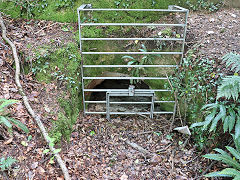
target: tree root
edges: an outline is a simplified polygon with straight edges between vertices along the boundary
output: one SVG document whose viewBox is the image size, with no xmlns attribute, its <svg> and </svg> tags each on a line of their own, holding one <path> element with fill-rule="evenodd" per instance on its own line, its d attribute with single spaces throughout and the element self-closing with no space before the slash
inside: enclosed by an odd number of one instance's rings
<svg viewBox="0 0 240 180">
<path fill-rule="evenodd" d="M 2 30 L 2 36 L 5 41 L 10 45 L 12 49 L 13 55 L 15 62 L 16 69 L 15 74 L 15 81 L 18 88 L 19 93 L 22 95 L 22 98 L 25 106 L 29 113 L 33 118 L 36 122 L 46 142 L 47 140 L 48 144 L 50 143 L 48 139 L 48 134 L 39 116 L 36 115 L 32 108 L 24 91 L 23 92 L 22 84 L 21 86 L 19 75 L 20 77 L 20 65 L 18 56 L 17 52 L 16 47 L 7 37 L 6 32 L 6 28 L 3 21 L 1 14 L 0 12 L 0 22 Z M 60 166 L 66 180 L 70 180 L 71 179 L 65 164 L 62 159 L 58 153 L 54 153 L 55 148 L 51 146 L 49 146 L 50 149 L 55 156 L 57 161 Z"/>
</svg>

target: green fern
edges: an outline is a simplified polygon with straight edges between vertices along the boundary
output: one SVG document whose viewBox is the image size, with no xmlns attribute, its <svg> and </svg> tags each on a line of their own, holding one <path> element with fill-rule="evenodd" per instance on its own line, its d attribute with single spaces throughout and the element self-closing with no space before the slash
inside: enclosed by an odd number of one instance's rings
<svg viewBox="0 0 240 180">
<path fill-rule="evenodd" d="M 0 99 L 0 125 L 2 124 L 6 126 L 11 132 L 12 128 L 12 124 L 16 125 L 18 128 L 22 129 L 25 133 L 29 133 L 29 129 L 21 122 L 17 120 L 6 116 L 7 115 L 2 115 L 1 112 L 2 114 L 5 110 L 5 108 L 11 105 L 19 102 L 20 101 L 9 99 L 11 100 L 4 99 Z"/>
<path fill-rule="evenodd" d="M 218 87 L 217 92 L 217 99 L 221 98 L 222 97 L 226 97 L 228 99 L 232 98 L 236 101 L 238 99 L 240 91 L 240 76 L 228 76 L 224 78 L 223 77 L 222 84 Z"/>
<path fill-rule="evenodd" d="M 234 129 L 236 139 L 237 138 L 240 137 L 240 115 L 238 112 L 240 111 L 239 107 L 238 107 L 234 105 L 227 105 L 219 103 L 214 103 L 212 104 L 208 104 L 202 107 L 202 110 L 206 110 L 210 113 L 205 117 L 205 121 L 201 122 L 198 122 L 191 125 L 191 128 L 198 127 L 202 127 L 202 130 L 208 130 L 208 128 L 210 132 L 215 131 L 216 131 L 218 125 L 221 119 L 221 123 L 223 127 L 224 133 L 227 132 L 231 133 Z"/>
<path fill-rule="evenodd" d="M 236 72 L 240 71 L 240 54 L 232 53 L 233 52 L 229 53 L 224 56 L 223 56 L 222 60 L 224 60 L 222 61 L 226 63 L 226 67 L 230 67 L 231 66 L 230 70 L 231 68 L 231 70 Z"/>
<path fill-rule="evenodd" d="M 236 149 L 232 148 L 234 147 L 226 146 L 226 147 L 230 154 L 221 149 L 216 148 L 215 151 L 219 153 L 215 154 L 207 154 L 202 157 L 204 157 L 213 160 L 220 161 L 226 164 L 232 168 L 226 168 L 221 171 L 209 173 L 210 174 L 204 175 L 207 177 L 233 177 L 234 179 L 235 180 L 239 180 L 240 178 L 240 152 L 238 146 L 240 142 L 240 139 L 235 139 L 235 136 L 232 137 L 234 137 Z"/>
</svg>

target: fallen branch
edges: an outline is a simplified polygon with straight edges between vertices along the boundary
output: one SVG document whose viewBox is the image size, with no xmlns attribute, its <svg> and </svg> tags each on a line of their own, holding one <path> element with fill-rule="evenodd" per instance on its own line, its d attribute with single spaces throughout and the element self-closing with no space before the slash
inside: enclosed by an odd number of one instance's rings
<svg viewBox="0 0 240 180">
<path fill-rule="evenodd" d="M 142 147 L 135 143 L 131 142 L 130 141 L 126 139 L 121 138 L 119 139 L 125 142 L 125 143 L 131 146 L 135 149 L 144 154 L 147 156 L 152 156 L 152 153 Z"/>
<path fill-rule="evenodd" d="M 19 93 L 22 95 L 23 102 L 29 113 L 33 118 L 36 122 L 44 138 L 48 143 L 48 144 L 50 143 L 48 139 L 48 134 L 39 116 L 37 116 L 30 105 L 27 97 L 24 91 L 23 92 L 22 84 L 21 86 L 19 75 L 20 77 L 20 64 L 17 52 L 16 47 L 7 37 L 6 32 L 6 28 L 3 21 L 1 14 L 0 12 L 0 22 L 2 30 L 2 36 L 5 41 L 11 46 L 13 53 L 13 55 L 15 62 L 16 69 L 15 74 L 15 81 L 18 88 Z M 55 148 L 51 146 L 49 146 L 50 149 L 55 156 L 57 161 L 59 164 L 61 168 L 63 173 L 66 180 L 70 180 L 71 179 L 65 164 L 58 153 L 54 153 Z"/>
</svg>

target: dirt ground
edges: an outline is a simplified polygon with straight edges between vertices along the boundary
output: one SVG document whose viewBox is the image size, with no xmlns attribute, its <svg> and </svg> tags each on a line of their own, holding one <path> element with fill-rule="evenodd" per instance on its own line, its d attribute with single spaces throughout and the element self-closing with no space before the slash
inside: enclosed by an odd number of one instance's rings
<svg viewBox="0 0 240 180">
<path fill-rule="evenodd" d="M 201 157 L 204 152 L 199 152 L 189 138 L 176 132 L 169 132 L 171 118 L 166 116 L 161 116 L 157 117 L 153 120 L 142 116 L 114 117 L 111 122 L 107 121 L 104 116 L 84 116 L 80 113 L 69 143 L 63 143 L 60 155 L 65 161 L 73 180 L 74 179 L 118 179 L 122 180 L 133 179 L 176 179 L 180 180 L 189 179 L 203 179 L 201 176 L 210 163 Z M 16 129 L 11 137 L 4 128 L 0 127 L 0 152 L 1 156 L 12 156 L 18 160 L 9 172 L 7 176 L 0 173 L 0 179 L 47 179 L 55 179 L 59 180 L 63 179 L 61 171 L 57 163 L 53 164 L 48 163 L 51 156 L 42 153 L 46 148 L 46 144 L 43 139 L 33 120 L 29 115 L 21 102 L 9 108 L 9 112 L 17 119 L 24 123 L 29 127 L 32 140 L 28 141 L 26 135 Z M 188 49 L 194 45 L 199 49 L 199 55 L 218 60 L 226 53 L 232 51 L 240 53 L 240 10 L 234 9 L 224 9 L 214 13 L 190 13 L 188 28 L 187 45 Z M 32 50 L 37 47 L 44 45 L 51 45 L 55 47 L 61 46 L 74 40 L 72 31 L 62 31 L 62 26 L 71 26 L 77 28 L 76 24 L 66 24 L 42 21 L 34 21 L 14 20 L 4 17 L 9 35 L 16 45 L 22 57 L 33 57 Z M 21 77 L 21 81 L 28 96 L 37 114 L 41 117 L 46 127 L 50 128 L 51 120 L 57 119 L 56 114 L 48 112 L 57 112 L 60 108 L 57 102 L 58 95 L 61 90 L 54 82 L 49 84 L 36 82 L 30 75 Z M 21 96 L 18 93 L 14 80 L 14 70 L 12 67 L 13 61 L 11 57 L 11 50 L 0 37 L 0 98 L 21 100 Z M 145 154 L 135 149 L 126 142 L 135 143 L 147 150 L 150 154 Z M 181 125 L 180 120 L 176 120 L 175 126 Z M 27 142 L 26 147 L 22 142 Z M 216 164 L 213 169 L 218 167 Z"/>
</svg>

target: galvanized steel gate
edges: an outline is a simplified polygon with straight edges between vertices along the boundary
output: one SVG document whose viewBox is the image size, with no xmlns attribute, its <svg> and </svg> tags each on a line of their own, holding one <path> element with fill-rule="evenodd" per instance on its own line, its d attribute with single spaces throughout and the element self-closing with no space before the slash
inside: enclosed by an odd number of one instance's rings
<svg viewBox="0 0 240 180">
<path fill-rule="evenodd" d="M 167 80 L 169 77 L 129 77 L 131 76 L 123 77 L 93 77 L 85 76 L 84 71 L 87 68 L 150 68 L 148 67 L 157 68 L 176 68 L 178 65 L 160 65 L 158 64 L 148 65 L 91 65 L 85 64 L 84 55 L 115 55 L 119 54 L 124 55 L 153 54 L 158 55 L 181 55 L 181 61 L 183 57 L 186 32 L 187 20 L 189 11 L 187 9 L 177 6 L 172 5 L 167 8 L 169 9 L 94 9 L 91 4 L 83 4 L 77 9 L 78 13 L 79 33 L 80 46 L 81 62 L 81 68 L 82 88 L 83 96 L 84 114 L 106 114 L 108 120 L 110 119 L 110 115 L 117 114 L 144 114 L 149 115 L 152 119 L 154 114 L 171 114 L 175 115 L 176 109 L 176 101 L 157 101 L 154 97 L 156 92 L 166 92 L 171 90 L 165 89 L 136 89 L 130 85 L 128 89 L 89 89 L 85 88 L 85 80 L 95 80 L 99 79 L 104 80 L 110 79 L 117 80 Z M 95 22 L 88 23 L 84 23 L 81 21 L 80 12 L 83 11 L 87 11 L 89 12 L 96 11 L 148 11 L 155 12 L 184 13 L 184 23 L 173 24 L 143 23 L 93 23 Z M 84 26 L 146 26 L 176 27 L 183 27 L 183 32 L 182 37 L 174 38 L 152 38 L 148 37 L 140 38 L 105 38 L 93 37 L 95 38 L 82 37 L 81 29 Z M 177 41 L 181 42 L 181 51 L 177 52 L 91 52 L 82 52 L 82 41 L 96 41 L 98 40 L 103 41 L 114 40 L 118 41 L 131 40 L 137 41 L 139 40 L 154 41 L 152 40 L 167 41 Z M 150 104 L 150 112 L 111 112 L 110 108 L 111 104 Z M 147 102 L 111 102 L 111 96 L 144 96 L 151 97 L 151 101 Z M 88 92 L 106 92 L 106 101 L 92 101 L 86 100 L 85 93 Z M 169 112 L 163 111 L 156 112 L 153 105 L 158 103 L 175 103 L 173 111 Z M 106 111 L 102 112 L 92 111 L 92 112 L 87 110 L 87 104 L 91 103 L 98 104 L 96 103 L 106 104 Z"/>
</svg>

